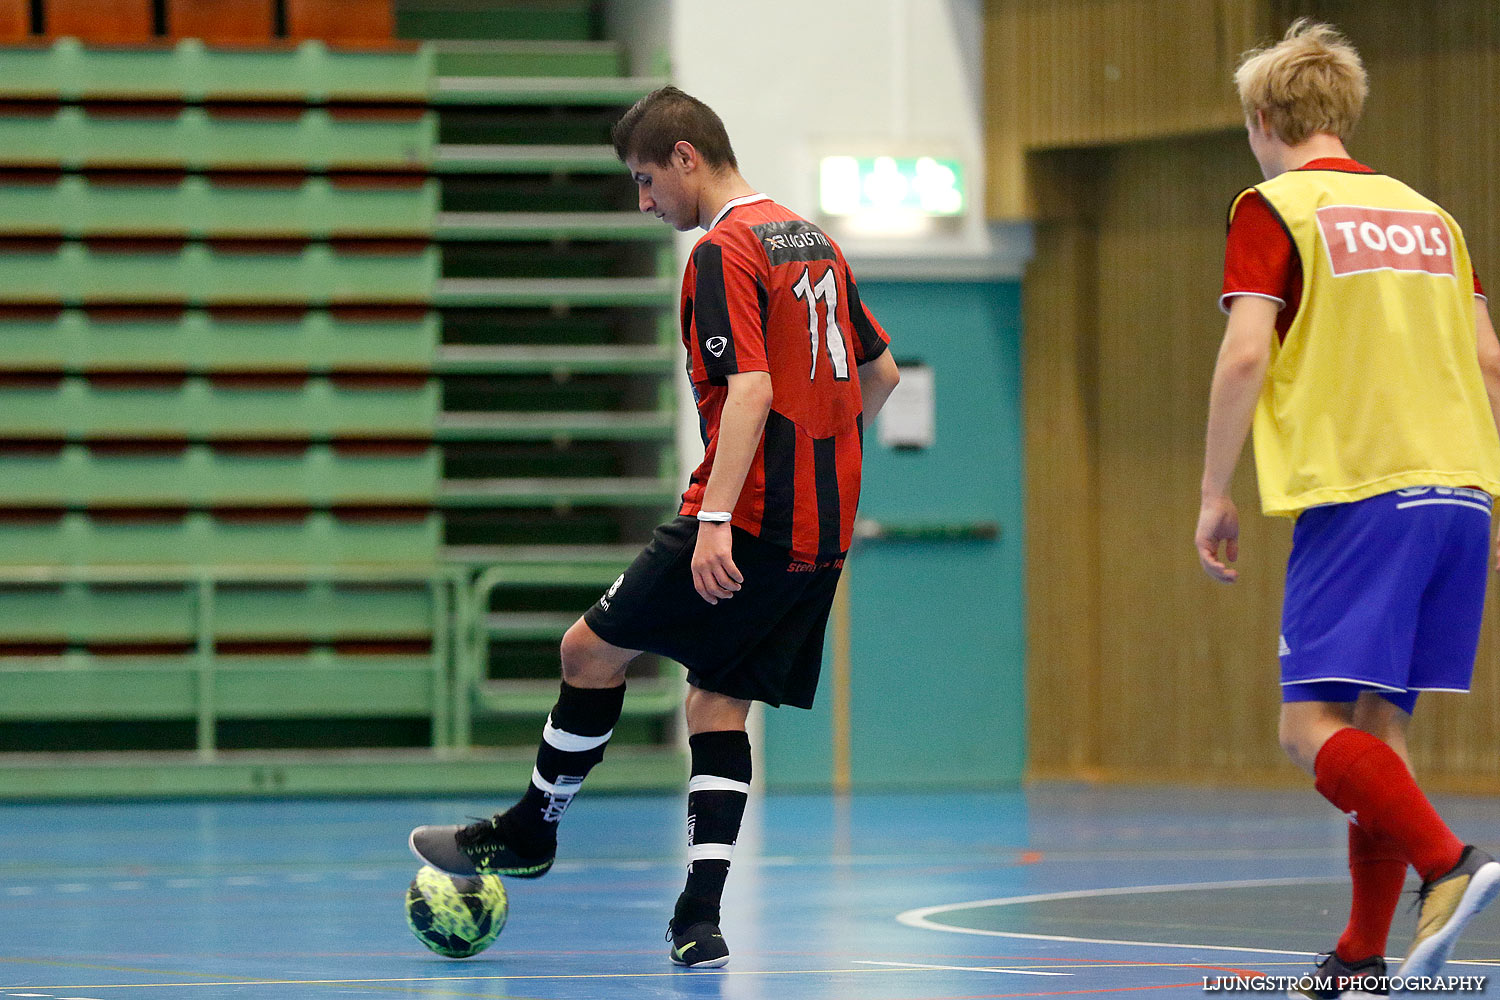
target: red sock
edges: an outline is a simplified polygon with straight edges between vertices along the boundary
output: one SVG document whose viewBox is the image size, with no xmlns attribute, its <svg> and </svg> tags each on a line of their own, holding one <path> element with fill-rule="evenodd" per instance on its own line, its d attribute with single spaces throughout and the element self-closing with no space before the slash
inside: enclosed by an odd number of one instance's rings
<svg viewBox="0 0 1500 1000">
<path fill-rule="evenodd" d="M 1371 957 L 1384 955 L 1390 926 L 1402 891 L 1407 864 L 1394 843 L 1376 837 L 1358 824 L 1350 823 L 1348 840 L 1349 868 L 1354 883 L 1349 922 L 1336 947 L 1337 956 L 1346 963 L 1352 965 Z"/>
<path fill-rule="evenodd" d="M 1316 790 L 1375 837 L 1390 841 L 1426 882 L 1451 870 L 1460 859 L 1464 846 L 1440 818 L 1418 786 L 1404 762 L 1387 744 L 1370 734 L 1351 727 L 1338 730 L 1321 748 L 1315 762 Z"/>
</svg>

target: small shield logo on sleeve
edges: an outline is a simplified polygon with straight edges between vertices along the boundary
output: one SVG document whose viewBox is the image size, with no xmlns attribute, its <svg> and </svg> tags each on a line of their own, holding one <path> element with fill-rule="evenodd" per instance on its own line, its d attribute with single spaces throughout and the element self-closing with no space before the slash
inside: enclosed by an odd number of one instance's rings
<svg viewBox="0 0 1500 1000">
<path fill-rule="evenodd" d="M 722 357 L 728 345 L 728 339 L 722 336 L 715 336 L 707 339 L 705 345 L 708 351 L 716 358 Z"/>
</svg>

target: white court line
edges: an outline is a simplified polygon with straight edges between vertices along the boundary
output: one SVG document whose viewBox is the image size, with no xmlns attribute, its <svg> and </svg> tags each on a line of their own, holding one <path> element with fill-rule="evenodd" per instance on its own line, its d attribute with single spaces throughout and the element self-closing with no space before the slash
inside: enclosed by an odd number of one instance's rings
<svg viewBox="0 0 1500 1000">
<path fill-rule="evenodd" d="M 941 965 L 907 962 L 855 960 L 853 964 L 885 966 L 915 969 L 996 973 L 1037 976 L 1070 976 L 1074 973 L 1009 969 L 996 967 L 976 967 Z"/>
<path fill-rule="evenodd" d="M 957 927 L 928 919 L 934 915 L 984 907 L 999 907 L 1059 900 L 1213 890 L 1217 889 L 1345 883 L 1346 876 L 1325 877 L 1260 879 L 1102 888 L 1016 896 L 915 908 L 896 915 L 897 922 L 916 928 L 950 933 L 1057 942 L 1218 951 L 1255 954 L 1309 956 L 1311 952 L 1206 944 L 1093 938 Z M 1500 962 L 1469 960 L 1452 960 L 1450 964 L 1500 967 Z"/>
</svg>

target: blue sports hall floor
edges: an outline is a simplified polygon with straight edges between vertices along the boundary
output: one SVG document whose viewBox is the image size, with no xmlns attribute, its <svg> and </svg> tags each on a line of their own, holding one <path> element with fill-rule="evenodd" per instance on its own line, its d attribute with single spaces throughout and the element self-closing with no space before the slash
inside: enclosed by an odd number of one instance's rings
<svg viewBox="0 0 1500 1000">
<path fill-rule="evenodd" d="M 846 803 L 819 796 L 772 796 L 752 801 L 725 901 L 724 929 L 733 957 L 722 970 L 680 970 L 668 964 L 662 932 L 683 875 L 682 798 L 580 795 L 563 824 L 560 863 L 539 882 L 510 883 L 510 923 L 493 947 L 472 959 L 453 962 L 425 951 L 404 926 L 403 893 L 417 866 L 405 847 L 408 827 L 487 813 L 498 802 L 394 800 L 0 805 L 0 998 L 139 1000 L 382 998 L 724 998 L 728 1000 L 976 1000 L 980 998 L 1085 996 L 1204 996 L 1204 980 L 1244 973 L 1298 974 L 1310 970 L 1308 955 L 1333 943 L 1346 913 L 1343 819 L 1310 793 L 1043 786 L 1010 794 L 857 796 Z M 1488 911 L 1473 924 L 1447 973 L 1500 977 L 1500 914 Z M 1500 839 L 1500 801 L 1446 798 L 1439 803 L 1460 835 L 1494 849 Z M 1415 914 L 1403 905 L 1390 947 L 1399 956 L 1409 940 Z"/>
</svg>

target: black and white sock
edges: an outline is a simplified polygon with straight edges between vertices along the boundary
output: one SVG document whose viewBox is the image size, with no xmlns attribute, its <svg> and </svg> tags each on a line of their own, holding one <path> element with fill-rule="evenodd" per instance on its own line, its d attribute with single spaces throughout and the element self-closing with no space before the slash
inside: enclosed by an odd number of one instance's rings
<svg viewBox="0 0 1500 1000">
<path fill-rule="evenodd" d="M 503 815 L 502 830 L 511 846 L 525 854 L 539 855 L 555 848 L 558 824 L 591 768 L 602 760 L 607 743 L 620 716 L 625 686 L 597 689 L 575 687 L 563 681 L 559 698 L 549 715 L 538 750 L 531 783 L 522 799 Z"/>
<path fill-rule="evenodd" d="M 673 919 L 674 928 L 681 929 L 701 921 L 720 922 L 719 907 L 747 801 L 751 778 L 751 750 L 747 734 L 742 731 L 711 731 L 690 736 L 692 770 L 688 799 L 688 836 L 689 858 L 686 886 L 677 903 Z"/>
</svg>

